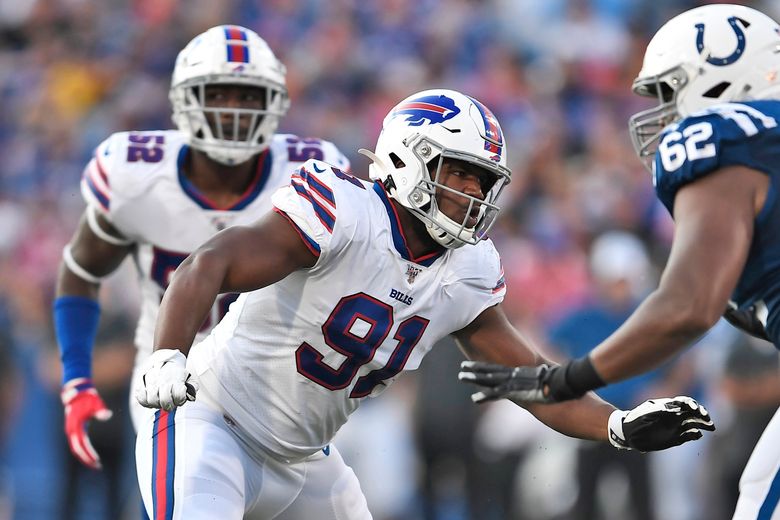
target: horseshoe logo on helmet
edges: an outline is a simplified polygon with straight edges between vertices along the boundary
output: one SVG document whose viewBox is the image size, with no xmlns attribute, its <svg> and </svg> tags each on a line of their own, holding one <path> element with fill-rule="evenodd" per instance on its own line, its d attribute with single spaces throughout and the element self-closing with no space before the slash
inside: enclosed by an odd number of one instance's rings
<svg viewBox="0 0 780 520">
<path fill-rule="evenodd" d="M 737 38 L 737 47 L 729 56 L 720 58 L 711 56 L 706 57 L 707 63 L 717 66 L 724 66 L 736 62 L 741 56 L 745 47 L 745 36 L 743 30 L 737 23 L 738 18 L 733 16 L 728 18 L 728 22 L 731 26 L 735 33 Z M 696 47 L 700 55 L 704 50 L 704 30 L 705 26 L 702 22 L 695 25 L 697 30 Z"/>
</svg>

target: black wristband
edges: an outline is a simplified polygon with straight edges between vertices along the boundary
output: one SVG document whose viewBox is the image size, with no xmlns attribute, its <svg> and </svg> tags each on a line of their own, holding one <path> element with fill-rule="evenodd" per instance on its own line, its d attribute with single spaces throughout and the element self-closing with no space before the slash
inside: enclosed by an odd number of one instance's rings
<svg viewBox="0 0 780 520">
<path fill-rule="evenodd" d="M 579 396 L 583 395 L 587 392 L 604 386 L 606 384 L 595 369 L 589 357 L 590 356 L 586 356 L 569 362 L 564 366 L 565 372 L 565 380 L 572 392 Z"/>
</svg>

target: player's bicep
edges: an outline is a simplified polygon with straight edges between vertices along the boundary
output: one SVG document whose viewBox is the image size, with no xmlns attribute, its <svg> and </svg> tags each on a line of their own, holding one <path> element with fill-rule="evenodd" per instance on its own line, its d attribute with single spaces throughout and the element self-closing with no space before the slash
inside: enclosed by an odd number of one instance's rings
<svg viewBox="0 0 780 520">
<path fill-rule="evenodd" d="M 285 217 L 275 212 L 270 212 L 250 226 L 240 226 L 228 229 L 218 234 L 213 241 L 219 244 L 219 249 L 227 254 L 228 264 L 221 292 L 243 292 L 267 286 L 280 280 L 295 271 L 313 266 L 317 258 L 310 250 L 297 230 Z"/>
<path fill-rule="evenodd" d="M 532 345 L 516 328 L 511 325 L 499 303 L 484 310 L 471 324 L 453 334 L 459 346 L 469 359 L 487 361 L 512 366 L 535 366 L 545 361 Z"/>
<path fill-rule="evenodd" d="M 82 269 L 95 278 L 101 278 L 115 271 L 132 249 L 131 245 L 120 245 L 106 241 L 95 233 L 88 222 L 87 213 L 91 209 L 87 208 L 80 221 L 68 245 L 72 260 Z M 57 285 L 57 291 L 59 295 L 67 294 L 71 295 L 83 293 L 86 281 L 75 273 L 63 263 L 60 272 Z M 106 222 L 101 224 L 105 226 L 111 225 Z"/>
<path fill-rule="evenodd" d="M 71 251 L 74 258 L 81 266 L 98 276 L 103 276 L 115 270 L 132 249 L 132 244 L 128 242 L 121 244 L 109 242 L 95 232 L 89 222 L 87 215 L 91 210 L 87 207 L 82 217 L 70 243 Z M 116 236 L 119 241 L 119 234 L 103 215 L 95 216 L 96 225 L 100 225 L 104 235 Z"/>
<path fill-rule="evenodd" d="M 719 317 L 736 285 L 746 262 L 753 234 L 757 199 L 765 189 L 766 177 L 759 172 L 742 167 L 729 167 L 683 187 L 678 193 L 675 200 L 675 237 L 668 263 L 661 281 L 661 289 L 682 292 L 693 307 L 705 311 L 713 320 Z"/>
</svg>

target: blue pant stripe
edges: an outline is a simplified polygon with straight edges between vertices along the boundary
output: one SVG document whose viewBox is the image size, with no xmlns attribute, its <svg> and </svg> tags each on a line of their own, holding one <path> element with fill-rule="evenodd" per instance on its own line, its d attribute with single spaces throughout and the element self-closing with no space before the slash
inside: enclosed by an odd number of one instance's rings
<svg viewBox="0 0 780 520">
<path fill-rule="evenodd" d="M 766 497 L 759 511 L 757 520 L 770 520 L 780 500 L 780 470 L 775 475 Z"/>
</svg>

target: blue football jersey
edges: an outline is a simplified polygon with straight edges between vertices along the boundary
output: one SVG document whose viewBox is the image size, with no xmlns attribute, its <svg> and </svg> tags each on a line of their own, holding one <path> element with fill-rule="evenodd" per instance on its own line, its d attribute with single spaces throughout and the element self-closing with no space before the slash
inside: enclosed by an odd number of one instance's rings
<svg viewBox="0 0 780 520">
<path fill-rule="evenodd" d="M 746 264 L 731 299 L 741 308 L 754 304 L 765 304 L 768 312 L 766 323 L 768 332 L 775 345 L 780 349 L 780 204 L 777 199 L 780 175 L 780 101 L 764 100 L 716 105 L 686 118 L 680 122 L 665 129 L 655 156 L 654 171 L 654 183 L 658 197 L 673 216 L 674 197 L 680 188 L 721 168 L 736 165 L 742 165 L 764 173 L 770 178 L 770 189 L 764 206 L 756 218 L 753 238 Z"/>
</svg>

